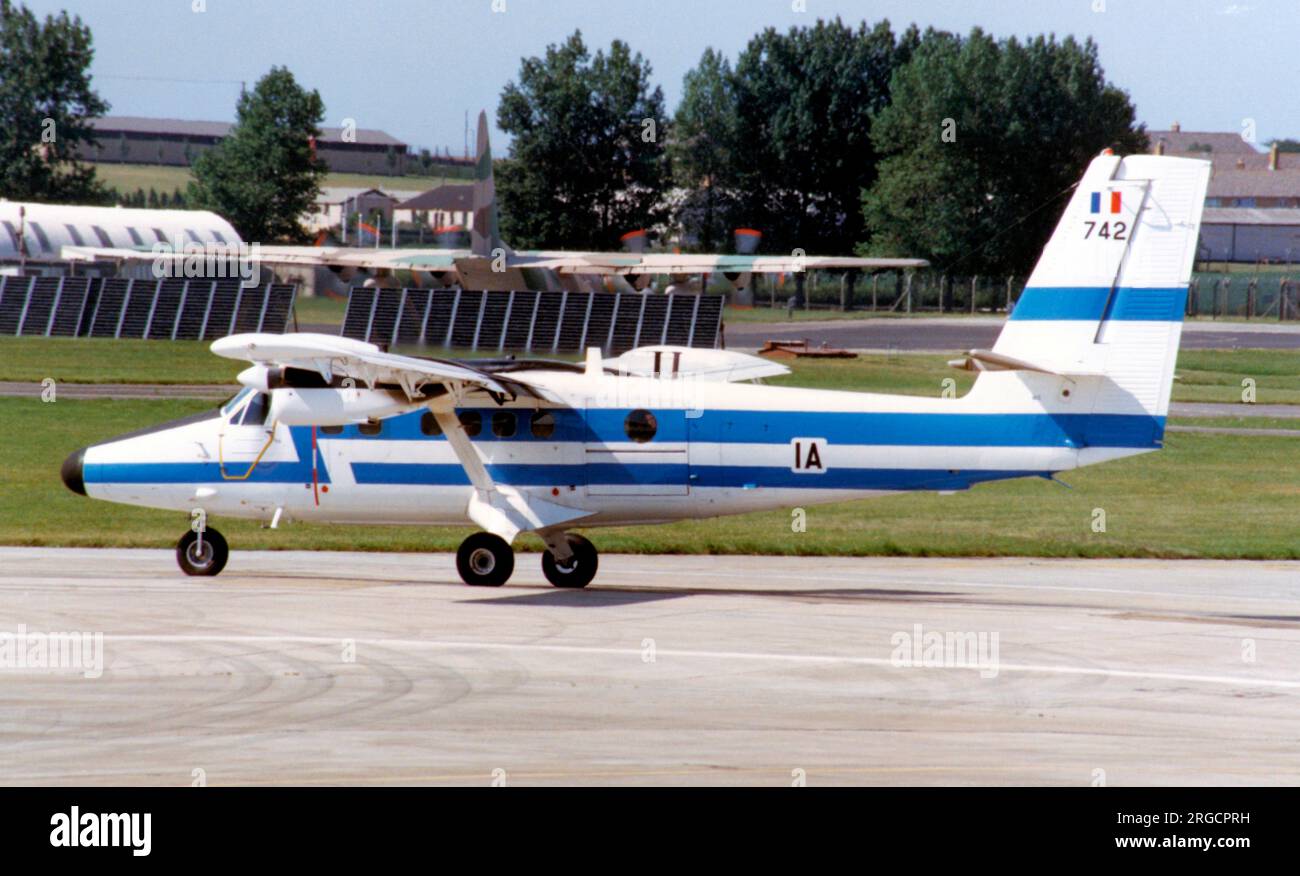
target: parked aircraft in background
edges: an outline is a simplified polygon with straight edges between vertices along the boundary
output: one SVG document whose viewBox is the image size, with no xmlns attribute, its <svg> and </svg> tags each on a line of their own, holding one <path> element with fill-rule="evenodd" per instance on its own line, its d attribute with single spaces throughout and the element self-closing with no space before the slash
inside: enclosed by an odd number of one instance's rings
<svg viewBox="0 0 1300 876">
<path fill-rule="evenodd" d="M 784 274 L 827 269 L 856 269 L 862 271 L 921 268 L 929 264 L 924 260 L 818 256 L 797 252 L 786 255 L 721 255 L 642 252 L 515 251 L 501 240 L 486 113 L 479 115 L 470 249 L 390 249 L 337 246 L 261 246 L 247 257 L 270 267 L 323 267 L 338 271 L 346 278 L 362 270 L 379 274 L 382 282 L 395 283 L 395 272 L 411 271 L 417 285 L 458 286 L 469 289 L 510 291 L 531 288 L 571 288 L 608 277 L 623 277 L 640 290 L 656 275 L 669 275 L 681 279 L 702 274 L 723 274 L 738 288 L 747 288 L 754 273 Z M 63 258 L 73 261 L 153 262 L 157 257 L 145 244 L 103 246 L 102 242 L 62 247 Z"/>
</svg>

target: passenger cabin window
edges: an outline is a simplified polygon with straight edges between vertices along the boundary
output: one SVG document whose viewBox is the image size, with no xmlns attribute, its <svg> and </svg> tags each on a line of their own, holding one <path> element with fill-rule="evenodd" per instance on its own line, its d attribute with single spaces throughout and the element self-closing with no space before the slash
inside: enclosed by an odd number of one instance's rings
<svg viewBox="0 0 1300 876">
<path fill-rule="evenodd" d="M 652 440 L 657 432 L 657 420 L 651 412 L 643 409 L 638 409 L 631 412 L 625 420 L 625 432 L 628 438 L 637 443 L 646 443 Z"/>
<path fill-rule="evenodd" d="M 265 425 L 268 410 L 267 397 L 265 393 L 257 392 L 249 401 L 244 410 L 240 425 Z"/>
<path fill-rule="evenodd" d="M 533 414 L 531 420 L 531 433 L 535 438 L 544 439 L 548 439 L 552 437 L 555 431 L 555 418 L 551 413 L 538 411 Z"/>
<path fill-rule="evenodd" d="M 441 427 L 432 412 L 426 410 L 421 417 L 420 424 L 421 433 L 428 436 L 439 436 L 443 433 Z"/>
<path fill-rule="evenodd" d="M 372 421 L 368 420 L 358 425 L 358 430 L 362 435 L 369 436 L 377 436 L 381 434 L 382 430 L 382 421 Z"/>
<path fill-rule="evenodd" d="M 481 414 L 475 411 L 467 411 L 460 414 L 459 418 L 462 426 L 469 437 L 475 437 L 480 434 L 482 427 L 482 419 Z"/>
<path fill-rule="evenodd" d="M 492 419 L 492 429 L 493 435 L 499 438 L 510 438 L 515 435 L 517 427 L 515 413 L 507 411 L 498 411 L 493 414 Z"/>
</svg>

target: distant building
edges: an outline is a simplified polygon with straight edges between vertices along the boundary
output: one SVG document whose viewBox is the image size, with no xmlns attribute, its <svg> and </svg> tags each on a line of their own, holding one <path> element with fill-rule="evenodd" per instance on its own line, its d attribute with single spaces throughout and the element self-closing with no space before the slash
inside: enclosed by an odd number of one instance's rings
<svg viewBox="0 0 1300 876">
<path fill-rule="evenodd" d="M 240 236 L 226 220 L 213 213 L 205 211 L 139 209 L 59 205 L 31 204 L 0 200 L 0 263 L 60 263 L 64 246 L 143 249 L 150 250 L 157 243 L 174 249 L 193 244 L 240 244 Z"/>
<path fill-rule="evenodd" d="M 1300 209 L 1282 208 L 1207 207 L 1204 212 L 1197 257 L 1202 261 L 1300 263 Z"/>
<path fill-rule="evenodd" d="M 428 224 L 432 228 L 455 226 L 467 228 L 471 225 L 472 213 L 473 184 L 448 184 L 431 189 L 399 204 L 397 209 L 410 217 L 402 221 L 413 221 L 417 213 L 426 215 Z"/>
<path fill-rule="evenodd" d="M 110 116 L 91 121 L 99 143 L 83 143 L 78 153 L 82 160 L 113 163 L 190 166 L 197 156 L 223 140 L 233 127 L 230 123 L 116 116 Z M 343 128 L 322 128 L 316 143 L 317 156 L 334 172 L 362 173 L 399 176 L 406 174 L 409 158 L 407 145 L 382 131 L 366 129 L 345 132 Z"/>
<path fill-rule="evenodd" d="M 1281 152 L 1275 144 L 1268 152 L 1261 152 L 1234 132 L 1186 132 L 1175 122 L 1168 131 L 1148 131 L 1152 153 L 1209 160 L 1213 163 L 1197 256 L 1199 260 L 1246 262 L 1266 261 L 1279 262 L 1300 261 L 1300 154 Z"/>
</svg>

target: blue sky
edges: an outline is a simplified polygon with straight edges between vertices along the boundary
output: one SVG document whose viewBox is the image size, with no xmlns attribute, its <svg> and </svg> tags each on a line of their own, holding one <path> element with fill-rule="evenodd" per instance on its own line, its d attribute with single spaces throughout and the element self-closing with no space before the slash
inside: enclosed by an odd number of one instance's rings
<svg viewBox="0 0 1300 876">
<path fill-rule="evenodd" d="M 1050 33 L 1095 37 L 1108 78 L 1130 91 L 1141 120 L 1157 130 L 1178 119 L 1186 130 L 1241 130 L 1244 119 L 1255 119 L 1260 143 L 1277 136 L 1300 136 L 1300 106 L 1294 94 L 1300 77 L 1300 7 L 1292 0 L 805 0 L 806 12 L 794 11 L 795 0 L 496 0 L 506 11 L 494 13 L 491 0 L 23 0 L 38 15 L 64 8 L 82 17 L 95 31 L 95 83 L 117 114 L 230 121 L 241 80 L 252 83 L 275 64 L 288 66 L 302 83 L 319 90 L 326 104 L 328 126 L 352 117 L 360 127 L 383 129 L 415 146 L 462 149 L 465 112 L 486 108 L 493 119 L 497 98 L 525 55 L 538 54 L 580 26 L 590 47 L 621 38 L 650 60 L 671 108 L 675 108 L 684 74 L 710 45 L 734 59 L 752 34 L 770 25 L 780 29 L 838 15 L 848 21 L 889 19 L 898 31 L 910 23 L 964 32 L 977 25 L 999 36 Z"/>
</svg>

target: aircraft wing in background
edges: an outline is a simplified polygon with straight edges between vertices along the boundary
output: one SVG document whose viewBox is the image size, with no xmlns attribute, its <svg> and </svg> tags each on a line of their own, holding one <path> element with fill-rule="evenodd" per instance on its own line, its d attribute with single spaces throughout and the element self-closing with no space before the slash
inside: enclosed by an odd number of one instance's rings
<svg viewBox="0 0 1300 876">
<path fill-rule="evenodd" d="M 737 255 L 658 253 L 540 252 L 536 253 L 515 253 L 512 266 L 544 268 L 567 274 L 628 275 L 684 275 L 708 273 L 757 273 L 780 274 L 814 270 L 833 269 L 870 271 L 927 267 L 929 263 L 921 259 L 902 259 L 793 255 Z"/>
<path fill-rule="evenodd" d="M 508 269 L 542 269 L 577 275 L 685 275 L 707 273 L 796 273 L 802 271 L 833 269 L 870 271 L 927 267 L 926 260 L 786 255 L 738 255 L 541 251 L 505 253 L 501 264 Z M 362 269 L 370 271 L 412 270 L 440 273 L 462 266 L 491 271 L 493 258 L 474 255 L 470 250 L 406 249 L 371 249 L 342 247 L 288 246 L 261 246 L 250 249 L 243 259 L 265 265 Z M 61 256 L 68 261 L 91 261 L 104 260 L 143 263 L 151 263 L 158 260 L 181 262 L 202 252 L 169 251 L 159 254 L 146 249 L 65 246 Z"/>
</svg>

